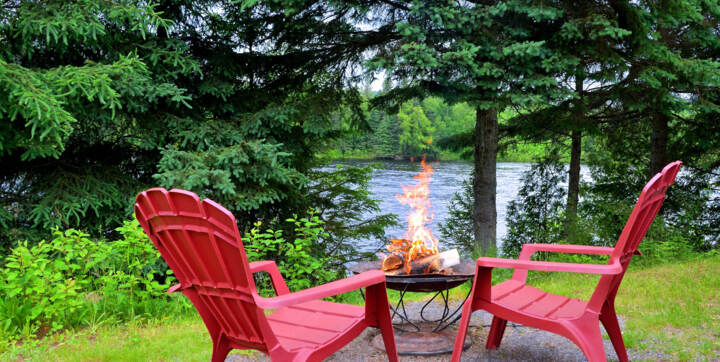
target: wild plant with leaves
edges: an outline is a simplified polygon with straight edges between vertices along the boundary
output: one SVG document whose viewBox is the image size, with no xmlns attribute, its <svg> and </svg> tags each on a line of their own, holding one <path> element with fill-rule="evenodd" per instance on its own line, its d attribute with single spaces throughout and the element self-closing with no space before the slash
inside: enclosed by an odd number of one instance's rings
<svg viewBox="0 0 720 362">
<path fill-rule="evenodd" d="M 184 298 L 167 294 L 168 288 L 173 284 L 174 278 L 159 254 L 136 221 L 126 222 L 117 231 L 121 238 L 114 241 L 91 239 L 88 234 L 72 229 L 62 232 L 56 231 L 50 240 L 33 243 L 23 242 L 11 250 L 3 261 L 0 273 L 3 281 L 0 285 L 0 334 L 7 338 L 27 337 L 55 332 L 63 329 L 166 316 L 169 311 L 177 313 L 189 310 L 190 304 Z"/>
<path fill-rule="evenodd" d="M 329 233 L 325 231 L 323 222 L 318 216 L 315 211 L 311 211 L 307 217 L 298 218 L 297 215 L 284 221 L 293 225 L 295 235 L 293 239 L 285 238 L 282 230 L 267 229 L 263 231 L 261 222 L 256 222 L 253 229 L 245 235 L 245 250 L 250 261 L 278 260 L 278 268 L 285 279 L 291 291 L 297 291 L 309 288 L 314 285 L 326 283 L 338 276 L 328 266 L 329 257 L 325 254 L 323 249 L 318 247 L 323 239 L 329 237 Z M 260 279 L 260 288 L 266 290 L 270 289 L 269 281 Z"/>
</svg>

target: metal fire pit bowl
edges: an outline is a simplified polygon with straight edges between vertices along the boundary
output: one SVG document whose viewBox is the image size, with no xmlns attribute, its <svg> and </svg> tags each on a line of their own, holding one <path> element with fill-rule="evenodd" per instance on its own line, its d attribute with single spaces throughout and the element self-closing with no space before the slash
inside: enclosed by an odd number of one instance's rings
<svg viewBox="0 0 720 362">
<path fill-rule="evenodd" d="M 473 278 L 475 273 L 476 264 L 474 260 L 463 259 L 461 263 L 450 268 L 444 273 L 418 274 L 410 275 L 386 275 L 386 284 L 387 288 L 400 291 L 413 292 L 438 292 L 454 288 Z M 352 273 L 357 274 L 368 271 L 381 269 L 381 264 L 378 260 L 373 262 L 363 262 L 350 266 L 349 269 Z"/>
<path fill-rule="evenodd" d="M 463 303 L 451 313 L 449 306 L 449 290 L 460 285 L 474 277 L 476 265 L 474 260 L 461 260 L 460 264 L 445 270 L 441 273 L 406 275 L 386 275 L 386 288 L 400 291 L 400 296 L 396 306 L 390 306 L 393 320 L 400 319 L 399 323 L 394 323 L 397 350 L 400 355 L 428 355 L 448 353 L 452 352 L 454 345 L 455 333 L 445 329 L 461 318 L 460 312 Z M 403 299 L 406 292 L 423 292 L 436 293 L 421 307 L 420 316 L 423 322 L 411 321 L 407 313 Z M 424 316 L 425 310 L 439 295 L 444 305 L 440 319 L 430 319 Z M 359 263 L 349 267 L 350 272 L 357 274 L 368 271 L 381 269 L 380 261 Z M 385 350 L 380 334 L 374 338 L 373 344 L 377 349 Z M 470 338 L 466 338 L 464 349 L 469 347 L 472 342 Z M 409 325 L 413 330 L 406 329 Z"/>
</svg>

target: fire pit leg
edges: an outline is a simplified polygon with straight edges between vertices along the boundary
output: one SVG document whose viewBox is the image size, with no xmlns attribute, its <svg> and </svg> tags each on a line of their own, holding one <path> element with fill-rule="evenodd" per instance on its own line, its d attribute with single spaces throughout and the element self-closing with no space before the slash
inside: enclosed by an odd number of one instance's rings
<svg viewBox="0 0 720 362">
<path fill-rule="evenodd" d="M 403 322 L 411 324 L 417 331 L 407 331 L 394 325 L 397 332 L 395 336 L 399 355 L 430 355 L 451 353 L 453 349 L 456 335 L 455 331 L 446 329 L 462 316 L 458 313 L 471 293 L 468 293 L 458 308 L 450 313 L 449 300 L 449 288 L 437 292 L 421 307 L 420 316 L 424 323 L 422 323 L 424 328 L 410 321 L 403 301 L 407 288 L 401 291 L 400 299 L 394 309 L 391 305 L 393 312 L 393 318 L 396 314 Z M 441 316 L 437 319 L 430 319 L 424 315 L 426 308 L 436 299 L 439 294 L 443 302 Z M 373 339 L 373 345 L 380 350 L 385 350 L 380 334 Z M 468 348 L 472 343 L 471 338 L 466 338 L 463 349 Z M 402 314 L 398 311 L 402 307 Z"/>
<path fill-rule="evenodd" d="M 465 302 L 468 298 L 472 291 L 472 287 L 466 296 L 456 309 L 451 313 L 444 318 L 442 322 L 432 331 L 437 332 L 442 331 L 458 321 L 462 317 L 460 312 Z M 446 308 L 448 308 L 447 301 L 446 303 Z"/>
<path fill-rule="evenodd" d="M 420 312 L 421 319 L 426 322 L 440 322 L 442 325 L 449 311 L 448 301 L 449 303 L 449 290 L 440 290 L 423 305 Z M 442 296 L 443 302 L 443 311 L 441 317 L 437 319 L 429 319 L 424 316 L 425 309 L 435 300 L 438 295 Z"/>
<path fill-rule="evenodd" d="M 402 332 L 409 332 L 404 329 L 400 327 L 406 323 L 409 324 L 415 328 L 418 333 L 421 330 L 419 326 L 412 322 L 409 318 L 406 311 L 404 301 L 404 297 L 407 291 L 407 284 L 404 289 L 400 292 L 400 296 L 398 301 L 395 307 L 390 305 L 392 312 L 391 319 L 395 319 L 395 316 L 399 317 L 401 321 L 400 323 L 393 323 L 395 329 Z M 401 307 L 402 309 L 402 314 L 398 312 Z"/>
<path fill-rule="evenodd" d="M 450 314 L 449 299 L 449 289 L 438 291 L 438 292 L 425 303 L 421 309 L 420 316 L 424 322 L 434 322 L 439 324 L 431 331 L 436 332 L 440 332 L 456 322 L 461 316 L 459 313 L 461 310 L 465 300 L 468 298 L 472 289 L 468 293 L 461 304 Z M 435 300 L 438 295 L 440 295 L 443 301 L 443 308 L 442 315 L 437 319 L 428 319 L 424 314 L 427 307 Z"/>
<path fill-rule="evenodd" d="M 400 299 L 393 305 L 389 306 L 392 311 L 392 315 L 398 323 L 394 323 L 396 342 L 398 353 L 402 355 L 430 355 L 448 353 L 452 352 L 455 340 L 456 332 L 448 327 L 458 321 L 461 317 L 462 303 L 453 311 L 449 304 L 449 290 L 461 285 L 473 278 L 476 267 L 474 260 L 463 260 L 460 264 L 441 274 L 386 275 L 386 288 L 400 291 Z M 412 321 L 408 315 L 408 309 L 405 305 L 404 298 L 407 292 L 415 292 L 434 293 L 428 301 L 421 305 L 419 320 Z M 381 263 L 375 262 L 367 262 L 352 266 L 351 271 L 356 274 L 371 270 L 381 269 Z M 425 314 L 430 314 L 428 306 L 437 301 L 438 294 L 443 301 L 438 312 L 439 318 L 431 318 Z M 385 350 L 381 337 L 376 337 L 373 342 L 374 346 L 381 350 Z M 472 342 L 468 337 L 463 348 L 468 348 Z M 407 324 L 411 325 L 413 331 L 408 331 L 402 328 Z"/>
</svg>

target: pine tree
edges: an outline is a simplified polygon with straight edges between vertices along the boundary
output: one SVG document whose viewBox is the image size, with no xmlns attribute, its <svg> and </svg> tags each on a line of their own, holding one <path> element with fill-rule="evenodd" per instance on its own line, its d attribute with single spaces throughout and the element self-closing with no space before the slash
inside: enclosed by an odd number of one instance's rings
<svg viewBox="0 0 720 362">
<path fill-rule="evenodd" d="M 377 155 L 383 158 L 391 158 L 399 154 L 400 151 L 398 147 L 399 143 L 398 139 L 399 129 L 396 117 L 384 114 L 375 133 L 375 151 Z"/>
<path fill-rule="evenodd" d="M 155 186 L 186 188 L 220 203 L 235 213 L 242 231 L 260 218 L 267 226 L 326 202 L 321 184 L 309 182 L 313 168 L 320 165 L 316 155 L 346 131 L 336 128 L 333 117 L 341 106 L 350 110 L 349 120 L 357 129 L 365 124 L 360 92 L 345 85 L 358 79 L 346 69 L 362 62 L 362 55 L 373 43 L 363 31 L 355 31 L 357 10 L 351 5 L 291 1 L 247 2 L 225 1 L 162 1 L 158 4 L 141 1 L 106 2 L 87 0 L 75 2 L 12 2 L 12 6 L 0 6 L 0 173 L 0 237 L 4 246 L 26 237 L 37 240 L 54 226 L 83 228 L 98 236 L 109 235 L 124 219 L 131 218 L 133 199 L 139 190 Z M 334 230 L 351 230 L 345 215 L 326 210 L 326 225 Z M 324 244 L 331 252 L 340 239 L 330 235 Z M 369 200 L 366 193 L 347 194 L 361 203 Z M 385 223 L 382 218 L 369 218 L 367 224 Z M 358 175 L 339 173 L 348 178 Z"/>
<path fill-rule="evenodd" d="M 496 246 L 496 223 L 497 215 L 495 202 L 496 186 L 495 166 L 497 157 L 498 133 L 497 110 L 510 106 L 526 106 L 557 97 L 553 73 L 571 65 L 573 60 L 559 57 L 547 48 L 543 35 L 556 31 L 562 11 L 555 3 L 547 2 L 528 3 L 497 1 L 477 3 L 434 1 L 410 2 L 403 17 L 396 25 L 400 39 L 387 47 L 389 51 L 380 52 L 371 63 L 376 67 L 385 69 L 396 77 L 407 80 L 407 85 L 387 94 L 385 98 L 403 98 L 428 93 L 440 96 L 451 102 L 466 101 L 475 106 L 476 114 L 474 135 L 473 230 L 475 242 L 484 253 Z"/>
<path fill-rule="evenodd" d="M 108 2 L 97 1 L 45 2 L 8 2 L 0 7 L 0 140 L 0 202 L 0 243 L 4 247 L 21 238 L 34 237 L 37 230 L 48 232 L 51 227 L 83 226 L 97 235 L 115 227 L 131 213 L 131 198 L 139 188 L 150 183 L 158 153 L 155 148 L 171 121 L 190 109 L 190 98 L 177 79 L 199 73 L 199 63 L 187 55 L 188 47 L 184 42 L 157 38 L 157 30 L 169 28 L 173 23 L 162 17 L 155 7 L 142 1 Z"/>
</svg>

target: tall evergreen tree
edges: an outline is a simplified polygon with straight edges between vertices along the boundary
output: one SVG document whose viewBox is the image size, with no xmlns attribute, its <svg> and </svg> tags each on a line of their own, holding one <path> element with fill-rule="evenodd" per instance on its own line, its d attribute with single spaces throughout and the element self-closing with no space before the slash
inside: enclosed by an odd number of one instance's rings
<svg viewBox="0 0 720 362">
<path fill-rule="evenodd" d="M 5 2 L 0 8 L 0 148 L 0 198 L 0 233 L 6 245 L 26 236 L 27 232 L 48 233 L 51 226 L 83 228 L 98 236 L 111 232 L 122 220 L 130 217 L 133 196 L 141 189 L 156 185 L 189 189 L 222 203 L 236 215 L 242 230 L 259 218 L 269 224 L 325 203 L 324 197 L 368 197 L 367 193 L 321 192 L 327 185 L 309 182 L 313 168 L 319 165 L 315 154 L 344 132 L 335 127 L 333 116 L 341 104 L 350 109 L 352 127 L 364 127 L 360 93 L 348 86 L 360 78 L 348 71 L 363 61 L 363 53 L 376 42 L 370 34 L 357 28 L 362 15 L 352 4 L 333 4 L 298 1 L 162 1 L 158 4 L 141 1 L 106 2 L 87 0 L 76 2 Z M 349 216 L 325 209 L 329 228 L 340 231 Z M 350 184 L 360 179 L 353 173 L 339 173 Z M 344 227 L 369 237 L 369 229 Z M 384 222 L 382 218 L 372 218 L 365 223 Z"/>
<path fill-rule="evenodd" d="M 497 1 L 478 3 L 435 1 L 414 1 L 407 4 L 403 19 L 395 25 L 402 38 L 377 55 L 373 61 L 374 66 L 385 69 L 396 78 L 406 80 L 406 86 L 389 93 L 385 98 L 414 96 L 429 93 L 441 96 L 451 102 L 466 101 L 476 107 L 476 119 L 474 131 L 473 227 L 474 241 L 484 253 L 496 246 L 496 222 L 497 214 L 495 202 L 496 184 L 495 166 L 497 158 L 498 131 L 497 110 L 511 105 L 525 106 L 557 97 L 553 72 L 572 65 L 573 61 L 557 56 L 546 47 L 543 34 L 554 32 L 560 25 L 557 21 L 562 13 L 555 3 L 541 1 L 532 3 Z"/>
<path fill-rule="evenodd" d="M 200 64 L 187 55 L 188 47 L 181 41 L 157 38 L 157 30 L 172 27 L 172 22 L 162 16 L 154 6 L 141 1 L 105 2 L 100 1 L 40 2 L 11 1 L 0 3 L 0 166 L 0 239 L 3 247 L 20 238 L 37 236 L 35 231 L 59 227 L 83 226 L 97 235 L 115 227 L 130 214 L 132 195 L 140 188 L 150 183 L 158 158 L 157 145 L 163 138 L 169 124 L 191 108 L 191 98 L 177 79 L 200 74 Z"/>
</svg>

